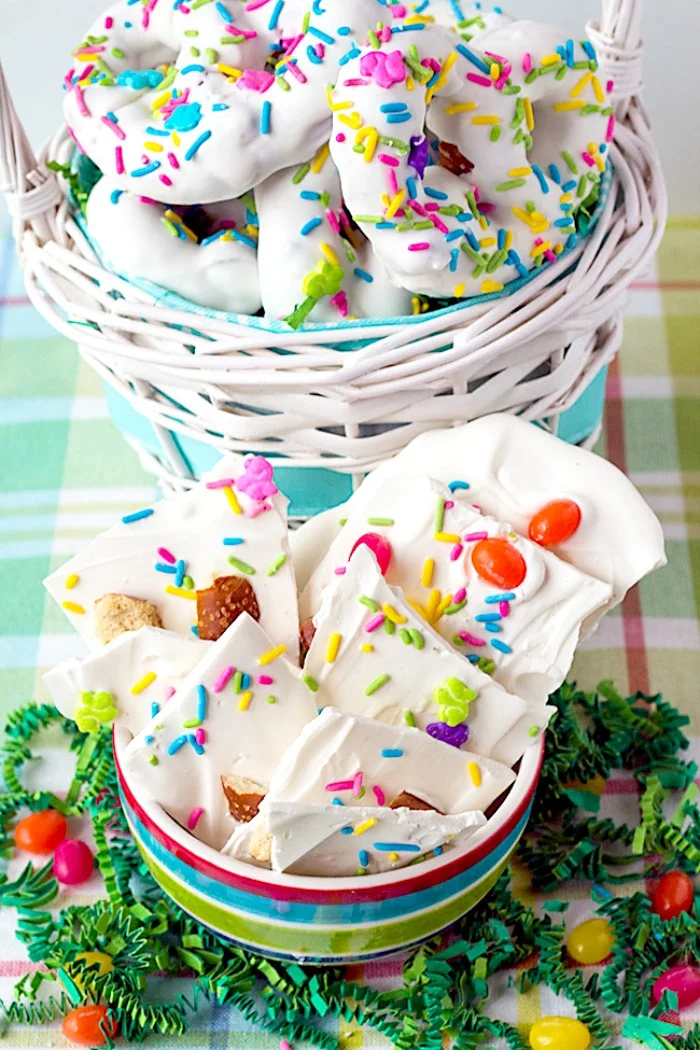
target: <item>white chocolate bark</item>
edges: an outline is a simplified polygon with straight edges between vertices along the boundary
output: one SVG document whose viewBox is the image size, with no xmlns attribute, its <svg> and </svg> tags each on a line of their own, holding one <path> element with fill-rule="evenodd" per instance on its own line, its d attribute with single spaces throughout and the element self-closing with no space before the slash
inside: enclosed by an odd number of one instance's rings
<svg viewBox="0 0 700 1050">
<path fill-rule="evenodd" d="M 153 706 L 162 707 L 207 652 L 211 644 L 194 638 L 187 640 L 172 632 L 150 627 L 142 627 L 138 631 L 126 632 L 103 648 L 81 660 L 74 658 L 64 661 L 43 675 L 43 679 L 58 710 L 68 718 L 75 719 L 84 705 L 80 695 L 87 693 L 111 693 L 116 711 L 113 721 L 136 735 L 150 722 L 156 712 Z"/>
<path fill-rule="evenodd" d="M 209 650 L 164 708 L 125 749 L 122 761 L 132 783 L 138 786 L 138 790 L 160 804 L 177 821 L 210 846 L 222 848 L 234 826 L 221 784 L 221 775 L 232 773 L 265 785 L 271 780 L 286 748 L 295 741 L 306 724 L 316 716 L 316 706 L 296 667 L 281 654 L 274 656 L 275 648 L 261 627 L 244 612 Z M 192 829 L 195 810 L 203 810 Z M 249 676 L 250 682 L 237 678 L 235 672 Z"/>
<path fill-rule="evenodd" d="M 223 458 L 192 491 L 155 502 L 144 517 L 130 516 L 95 538 L 85 550 L 43 581 L 49 592 L 62 607 L 70 621 L 93 649 L 101 645 L 95 631 L 93 603 L 109 592 L 150 601 L 158 611 L 163 627 L 189 638 L 196 623 L 195 590 L 207 590 L 217 577 L 234 575 L 243 577 L 251 583 L 260 609 L 260 622 L 275 644 L 285 644 L 289 658 L 295 661 L 298 651 L 298 622 L 296 589 L 287 532 L 287 499 L 278 492 L 263 502 L 270 508 L 257 514 L 261 503 L 239 489 L 242 475 L 240 457 Z M 240 483 L 232 488 L 211 488 L 207 485 L 230 479 Z M 178 586 L 177 561 L 184 561 L 184 585 Z M 231 563 L 230 557 L 245 565 L 244 570 Z M 235 514 L 232 503 L 241 509 Z"/>
<path fill-rule="evenodd" d="M 482 813 L 474 812 L 445 816 L 429 811 L 367 807 L 353 809 L 351 814 L 346 814 L 343 807 L 330 805 L 322 806 L 272 803 L 266 814 L 271 842 L 271 870 L 300 875 L 340 877 L 358 874 L 373 874 L 400 868 L 447 843 L 457 845 L 485 824 L 486 819 Z"/>
<path fill-rule="evenodd" d="M 435 692 L 448 681 L 456 679 L 474 692 L 465 719 L 470 733 L 463 747 L 480 755 L 501 759 L 500 744 L 510 733 L 514 734 L 506 751 L 511 766 L 529 746 L 537 744 L 553 710 L 509 694 L 495 680 L 470 662 L 459 650 L 451 646 L 406 603 L 400 591 L 391 589 L 380 573 L 377 562 L 368 549 L 361 546 L 351 558 L 345 574 L 336 578 L 323 593 L 323 603 L 315 619 L 316 633 L 303 668 L 319 685 L 318 706 L 331 706 L 348 714 L 377 719 L 392 725 L 403 726 L 410 717 L 421 730 L 442 720 Z M 373 630 L 384 609 L 401 622 L 394 625 L 388 616 Z M 387 618 L 393 633 L 386 634 Z"/>
<path fill-rule="evenodd" d="M 422 608 L 441 636 L 458 644 L 465 655 L 486 656 L 496 664 L 493 676 L 508 692 L 543 706 L 570 670 L 582 623 L 610 600 L 611 587 L 578 571 L 546 550 L 512 532 L 508 524 L 483 516 L 469 504 L 454 501 L 449 490 L 428 478 L 397 474 L 389 477 L 361 506 L 352 506 L 348 519 L 308 584 L 301 599 L 301 617 L 314 614 L 320 606 L 322 588 L 332 580 L 335 569 L 346 566 L 355 542 L 364 534 L 377 531 L 389 541 L 393 552 L 386 579 L 389 584 L 401 587 L 407 600 Z M 478 575 L 470 554 L 482 538 L 504 538 L 520 553 L 527 569 L 523 582 L 510 589 L 496 586 Z M 466 605 L 459 609 L 451 599 L 442 615 L 448 597 L 458 595 L 465 589 Z M 433 561 L 429 583 L 424 575 L 427 560 Z M 500 596 L 508 594 L 507 609 L 501 610 Z M 438 510 L 447 502 L 444 514 Z"/>
</svg>

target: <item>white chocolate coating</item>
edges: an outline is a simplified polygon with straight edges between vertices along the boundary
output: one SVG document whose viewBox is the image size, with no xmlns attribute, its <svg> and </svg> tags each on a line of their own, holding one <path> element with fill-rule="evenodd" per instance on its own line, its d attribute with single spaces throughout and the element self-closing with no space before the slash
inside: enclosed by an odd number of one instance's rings
<svg viewBox="0 0 700 1050">
<path fill-rule="evenodd" d="M 125 277 L 146 279 L 202 306 L 233 313 L 256 314 L 261 305 L 256 249 L 249 242 L 252 238 L 244 234 L 245 242 L 226 233 L 207 243 L 193 241 L 184 232 L 184 227 L 166 216 L 167 207 L 121 191 L 112 180 L 104 176 L 91 192 L 87 206 L 88 232 L 111 267 Z M 246 225 L 246 206 L 238 201 L 228 201 L 218 209 L 239 228 Z"/>
<path fill-rule="evenodd" d="M 345 574 L 337 577 L 323 592 L 322 606 L 315 617 L 316 633 L 303 669 L 319 683 L 318 706 L 330 705 L 348 714 L 372 718 L 397 726 L 405 725 L 405 713 L 409 711 L 420 730 L 441 721 L 435 693 L 447 680 L 458 679 L 476 694 L 465 719 L 470 733 L 462 748 L 483 756 L 501 759 L 501 742 L 512 733 L 506 752 L 512 765 L 528 747 L 537 745 L 553 710 L 507 693 L 496 681 L 467 659 L 464 653 L 451 646 L 408 605 L 398 589 L 392 590 L 383 578 L 373 555 L 365 548 L 358 549 L 350 560 Z M 383 624 L 369 631 L 377 614 L 365 604 L 368 598 L 380 611 L 387 606 L 402 622 L 388 635 Z M 418 631 L 417 643 L 406 644 L 400 631 Z M 367 690 L 379 677 L 389 676 L 386 682 L 368 695 Z M 341 638 L 336 651 L 330 650 L 335 635 Z"/>
<path fill-rule="evenodd" d="M 342 806 L 306 806 L 274 802 L 265 813 L 271 839 L 271 869 L 293 874 L 337 877 L 376 873 L 400 868 L 450 841 L 453 845 L 463 841 L 485 824 L 484 814 L 474 812 L 445 816 L 432 812 L 370 807 L 353 809 L 351 818 L 344 814 Z M 347 828 L 361 829 L 368 824 L 372 825 L 358 835 L 347 833 Z M 400 853 L 385 847 L 393 844 L 404 846 Z"/>
<path fill-rule="evenodd" d="M 221 775 L 231 774 L 249 778 L 264 786 L 274 775 L 285 749 L 296 740 L 305 725 L 316 717 L 316 706 L 298 671 L 282 654 L 268 663 L 265 659 L 274 646 L 260 626 L 244 612 L 218 640 L 210 645 L 207 652 L 163 709 L 125 749 L 121 760 L 132 782 L 186 828 L 193 819 L 193 810 L 203 810 L 191 832 L 200 840 L 218 849 L 224 845 L 234 826 L 221 784 Z M 249 676 L 251 683 L 236 695 L 231 677 L 235 670 Z M 205 735 L 200 745 L 194 735 L 202 729 Z M 273 683 L 259 682 L 260 676 L 272 678 Z M 266 702 L 269 696 L 275 696 L 275 703 Z"/>
<path fill-rule="evenodd" d="M 146 517 L 117 524 L 94 539 L 87 548 L 45 580 L 45 586 L 92 649 L 100 645 L 94 629 L 94 602 L 109 592 L 147 600 L 155 606 L 165 628 L 190 638 L 197 617 L 193 591 L 208 589 L 218 576 L 244 575 L 253 587 L 261 613 L 260 623 L 276 644 L 285 644 L 289 658 L 296 661 L 298 650 L 298 621 L 296 588 L 287 531 L 287 500 L 279 492 L 266 502 L 270 508 L 258 514 L 260 503 L 241 490 L 240 457 L 224 458 L 188 493 L 172 496 L 153 504 Z M 224 488 L 207 486 L 231 479 L 236 487 L 231 492 L 242 512 L 234 513 Z M 194 586 L 176 586 L 179 577 L 171 572 L 184 560 L 184 574 Z M 252 573 L 232 565 L 231 557 L 243 563 Z M 79 577 L 73 589 L 67 589 L 66 583 L 74 575 Z M 168 562 L 163 550 L 174 560 L 166 572 Z"/>
<path fill-rule="evenodd" d="M 74 658 L 61 662 L 42 676 L 57 709 L 66 717 L 74 719 L 81 706 L 81 694 L 88 692 L 105 692 L 112 695 L 117 712 L 113 720 L 116 725 L 123 726 L 133 735 L 139 734 L 154 715 L 153 705 L 162 706 L 204 656 L 212 643 L 192 639 L 186 640 L 180 635 L 157 628 L 143 627 L 137 631 L 125 633 L 100 650 L 80 660 Z M 145 681 L 149 683 L 143 688 L 138 687 Z"/>
<path fill-rule="evenodd" d="M 611 587 L 583 574 L 540 547 L 510 531 L 509 525 L 484 516 L 467 504 L 452 501 L 449 490 L 427 478 L 397 474 L 387 480 L 361 508 L 351 510 L 348 520 L 306 587 L 301 600 L 302 619 L 318 610 L 323 587 L 331 580 L 335 569 L 346 565 L 355 542 L 366 532 L 377 531 L 389 541 L 393 552 L 386 582 L 402 588 L 406 598 L 428 613 L 427 618 L 445 639 L 463 638 L 463 653 L 487 657 L 495 663 L 494 678 L 510 693 L 542 705 L 564 679 L 571 666 L 582 623 L 610 600 Z M 510 588 L 497 587 L 481 578 L 472 563 L 471 552 L 480 539 L 505 538 L 521 555 L 528 570 L 521 584 Z M 435 524 L 437 508 L 446 501 L 454 505 L 444 510 L 444 522 L 438 531 Z M 451 597 L 466 587 L 466 605 L 456 609 Z M 422 583 L 427 558 L 434 562 L 430 583 Z M 509 593 L 504 613 L 500 611 L 499 595 Z M 394 522 L 381 527 L 370 523 L 378 519 Z"/>
</svg>

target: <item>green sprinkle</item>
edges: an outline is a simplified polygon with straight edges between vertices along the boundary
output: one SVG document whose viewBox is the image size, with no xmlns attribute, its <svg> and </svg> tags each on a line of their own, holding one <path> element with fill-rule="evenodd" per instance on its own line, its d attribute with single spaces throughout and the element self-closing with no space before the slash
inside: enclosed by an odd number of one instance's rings
<svg viewBox="0 0 700 1050">
<path fill-rule="evenodd" d="M 297 185 L 301 183 L 311 169 L 309 163 L 303 165 L 299 168 L 295 174 L 292 179 L 293 184 Z"/>
<path fill-rule="evenodd" d="M 383 626 L 384 630 L 387 635 L 393 635 L 396 629 L 394 623 L 387 617 L 383 622 Z"/>
<path fill-rule="evenodd" d="M 208 48 L 204 51 L 205 60 L 208 64 L 213 65 L 217 63 L 218 59 L 218 53 L 214 49 Z"/>
<path fill-rule="evenodd" d="M 119 47 L 115 47 L 111 49 L 111 53 L 115 58 L 120 59 L 124 59 L 124 53 Z"/>
<path fill-rule="evenodd" d="M 202 724 L 201 720 L 194 718 L 183 722 L 182 727 L 187 729 L 200 727 Z"/>
<path fill-rule="evenodd" d="M 183 578 L 183 588 L 189 590 L 194 590 L 194 582 L 191 576 L 185 575 Z"/>
<path fill-rule="evenodd" d="M 195 46 L 191 46 L 189 50 L 190 50 L 190 55 L 195 58 L 200 56 L 200 52 L 198 48 Z"/>
<path fill-rule="evenodd" d="M 274 704 L 277 702 L 277 698 L 273 695 L 271 695 L 266 698 L 266 702 L 269 704 Z"/>
<path fill-rule="evenodd" d="M 307 11 L 303 17 L 301 30 L 302 34 L 306 34 L 308 30 L 310 21 L 311 12 Z"/>
<path fill-rule="evenodd" d="M 497 141 L 501 138 L 502 130 L 499 125 L 494 125 L 491 130 L 490 135 L 490 139 L 493 143 Z"/>
<path fill-rule="evenodd" d="M 528 736 L 534 737 L 538 735 L 540 731 L 539 726 L 535 725 L 531 725 L 528 730 Z"/>
<path fill-rule="evenodd" d="M 229 556 L 227 560 L 234 568 L 248 575 L 255 575 L 256 571 L 254 568 L 245 562 L 233 556 Z"/>
<path fill-rule="evenodd" d="M 266 575 L 270 577 L 275 575 L 279 570 L 279 569 L 283 567 L 287 560 L 287 554 L 282 554 L 276 559 L 266 571 Z"/>
<path fill-rule="evenodd" d="M 245 42 L 245 37 L 241 35 L 237 35 L 235 36 L 227 36 L 219 38 L 219 43 L 222 45 L 239 44 Z"/>
<path fill-rule="evenodd" d="M 199 35 L 199 31 L 194 29 L 188 29 L 190 30 L 185 30 L 184 35 L 188 37 L 196 37 Z"/>
<path fill-rule="evenodd" d="M 384 686 L 390 679 L 389 674 L 382 674 L 373 680 L 364 690 L 365 696 L 371 696 Z"/>
<path fill-rule="evenodd" d="M 563 159 L 570 171 L 574 174 L 578 174 L 578 168 L 573 157 L 570 152 L 566 151 L 562 151 L 561 155 Z"/>
<path fill-rule="evenodd" d="M 303 680 L 308 689 L 313 693 L 318 692 L 319 686 L 317 682 L 313 677 L 309 675 L 304 675 Z"/>
<path fill-rule="evenodd" d="M 148 757 L 148 761 L 152 766 L 156 766 L 160 763 L 159 762 L 157 758 L 154 754 L 150 754 Z"/>
<path fill-rule="evenodd" d="M 282 75 L 279 75 L 275 77 L 276 84 L 283 90 L 287 92 L 291 90 L 290 85 Z"/>
<path fill-rule="evenodd" d="M 400 628 L 399 633 L 402 641 L 407 645 L 411 645 L 412 641 L 409 630 L 405 628 Z"/>
<path fill-rule="evenodd" d="M 458 603 L 453 603 L 446 607 L 445 611 L 445 615 L 453 615 L 457 613 L 463 609 L 467 604 L 467 600 L 466 598 Z"/>
<path fill-rule="evenodd" d="M 443 498 L 438 498 L 435 511 L 434 522 L 434 533 L 440 533 L 443 531 L 445 510 L 445 502 Z"/>
<path fill-rule="evenodd" d="M 486 270 L 489 274 L 494 272 L 504 264 L 507 258 L 508 253 L 504 248 L 495 252 L 487 265 Z"/>
<path fill-rule="evenodd" d="M 409 632 L 412 642 L 416 649 L 421 650 L 424 648 L 424 639 L 421 631 L 416 628 L 410 628 Z"/>
<path fill-rule="evenodd" d="M 577 197 L 585 197 L 587 190 L 587 179 L 584 174 L 580 179 L 578 184 L 577 191 Z"/>
<path fill-rule="evenodd" d="M 359 598 L 359 602 L 364 605 L 372 611 L 377 612 L 379 608 L 378 604 L 375 600 L 370 597 L 364 595 Z"/>
<path fill-rule="evenodd" d="M 404 722 L 407 726 L 412 727 L 416 727 L 415 717 L 412 711 L 406 708 L 403 713 Z"/>
<path fill-rule="evenodd" d="M 239 694 L 242 690 L 242 683 L 243 675 L 241 671 L 237 670 L 234 675 L 232 682 L 232 686 L 234 694 Z"/>
<path fill-rule="evenodd" d="M 391 526 L 395 523 L 394 519 L 390 518 L 371 517 L 367 519 L 367 524 L 375 526 Z"/>
<path fill-rule="evenodd" d="M 496 191 L 503 192 L 519 188 L 527 184 L 527 180 L 523 178 L 517 178 L 500 183 L 495 187 Z"/>
</svg>

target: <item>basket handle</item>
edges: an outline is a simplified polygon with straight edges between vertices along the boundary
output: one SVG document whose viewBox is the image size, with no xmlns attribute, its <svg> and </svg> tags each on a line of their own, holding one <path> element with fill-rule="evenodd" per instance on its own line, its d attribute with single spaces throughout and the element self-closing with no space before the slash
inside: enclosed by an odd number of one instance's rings
<svg viewBox="0 0 700 1050">
<path fill-rule="evenodd" d="M 18 245 L 21 245 L 22 235 L 27 225 L 31 225 L 34 233 L 41 242 L 56 238 L 55 222 L 57 206 L 64 197 L 55 175 L 39 164 L 15 108 L 4 72 L 0 61 L 0 191 L 5 194 L 8 210 L 13 222 L 13 234 Z"/>
<path fill-rule="evenodd" d="M 625 118 L 633 102 L 640 102 L 643 85 L 643 50 L 641 25 L 643 0 L 602 0 L 601 22 L 592 21 L 587 24 L 586 30 L 589 38 L 596 49 L 602 78 L 613 82 L 612 97 L 619 120 Z"/>
</svg>

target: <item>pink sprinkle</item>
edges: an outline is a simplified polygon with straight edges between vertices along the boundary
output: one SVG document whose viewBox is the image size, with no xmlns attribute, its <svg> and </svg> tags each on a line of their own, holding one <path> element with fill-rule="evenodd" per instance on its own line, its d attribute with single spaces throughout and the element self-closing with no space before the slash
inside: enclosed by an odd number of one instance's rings
<svg viewBox="0 0 700 1050">
<path fill-rule="evenodd" d="M 595 163 L 594 159 L 588 151 L 582 151 L 582 158 L 586 164 L 590 167 L 594 167 Z"/>
<path fill-rule="evenodd" d="M 169 686 L 166 690 L 165 698 L 166 702 L 175 694 L 175 688 L 171 686 Z"/>
<path fill-rule="evenodd" d="M 431 246 L 428 242 L 414 242 L 408 245 L 408 250 L 413 252 L 418 251 L 422 251 L 429 250 Z"/>
<path fill-rule="evenodd" d="M 430 213 L 437 212 L 440 206 L 437 202 L 429 202 L 424 205 L 426 211 Z"/>
<path fill-rule="evenodd" d="M 113 121 L 107 117 L 103 115 L 100 119 L 102 123 L 109 127 L 117 136 L 122 142 L 126 137 L 126 136 L 122 129 Z"/>
<path fill-rule="evenodd" d="M 445 235 L 449 233 L 449 230 L 445 223 L 435 215 L 431 216 L 434 225 L 437 229 Z"/>
<path fill-rule="evenodd" d="M 495 209 L 496 205 L 492 203 L 480 202 L 478 205 L 478 209 L 480 213 L 485 215 L 491 212 Z"/>
<path fill-rule="evenodd" d="M 69 94 L 73 88 L 73 84 L 72 79 L 75 71 L 73 66 L 67 73 L 64 78 L 64 83 Z"/>
<path fill-rule="evenodd" d="M 453 547 L 450 553 L 450 560 L 454 562 L 459 558 L 463 551 L 463 546 L 461 543 L 453 546 Z"/>
<path fill-rule="evenodd" d="M 346 138 L 345 133 L 341 132 L 336 135 L 336 141 L 341 143 L 345 142 Z"/>
<path fill-rule="evenodd" d="M 105 29 L 110 30 L 113 26 L 113 17 L 108 15 L 105 19 Z"/>
<path fill-rule="evenodd" d="M 292 1048 L 287 1040 L 281 1038 L 279 1050 L 292 1050 Z"/>
<path fill-rule="evenodd" d="M 502 617 L 505 618 L 509 616 L 510 612 L 510 603 L 507 601 L 503 601 L 499 603 L 499 611 Z"/>
<path fill-rule="evenodd" d="M 488 537 L 488 533 L 484 531 L 467 534 L 464 538 L 465 542 L 475 542 L 487 539 Z"/>
<path fill-rule="evenodd" d="M 287 68 L 298 81 L 302 83 L 307 83 L 307 77 L 303 73 L 297 66 L 294 60 L 293 62 L 289 62 Z"/>
<path fill-rule="evenodd" d="M 146 196 L 141 195 L 138 199 L 142 203 L 150 205 L 160 205 L 160 203 L 154 199 Z"/>
<path fill-rule="evenodd" d="M 522 67 L 525 74 L 529 74 L 532 70 L 532 57 L 530 53 L 525 53 L 523 57 L 522 63 Z"/>
<path fill-rule="evenodd" d="M 195 739 L 197 743 L 201 746 L 205 744 L 207 737 L 204 728 L 200 727 L 196 730 Z"/>
<path fill-rule="evenodd" d="M 267 91 L 275 81 L 274 75 L 264 70 L 256 70 L 246 69 L 237 82 L 237 87 L 242 89 L 247 88 L 255 91 L 259 93 L 263 93 Z"/>
<path fill-rule="evenodd" d="M 606 136 L 606 142 L 611 142 L 613 139 L 615 130 L 616 122 L 616 118 L 614 114 L 610 116 L 607 127 Z"/>
<path fill-rule="evenodd" d="M 398 167 L 399 163 L 398 159 L 384 153 L 382 153 L 377 155 L 379 161 L 384 164 L 393 168 Z"/>
<path fill-rule="evenodd" d="M 270 0 L 251 0 L 245 6 L 244 10 L 249 11 L 257 10 L 259 8 L 265 5 Z"/>
<path fill-rule="evenodd" d="M 104 52 L 105 48 L 102 46 L 94 45 L 81 48 L 79 52 L 76 57 L 80 57 L 84 55 L 95 55 Z"/>
<path fill-rule="evenodd" d="M 212 490 L 232 487 L 235 486 L 235 479 L 229 478 L 217 479 L 219 480 L 210 481 L 206 483 L 206 488 Z"/>
<path fill-rule="evenodd" d="M 171 554 L 167 547 L 158 547 L 158 557 L 163 559 L 163 561 L 167 561 L 168 565 L 174 565 L 177 560 L 174 554 Z"/>
<path fill-rule="evenodd" d="M 340 576 L 346 574 L 347 569 L 345 566 L 341 566 L 334 569 L 334 574 Z"/>
<path fill-rule="evenodd" d="M 424 206 L 423 206 L 417 201 L 413 199 L 409 199 L 408 203 L 412 209 L 422 216 L 427 216 L 428 214 Z"/>
<path fill-rule="evenodd" d="M 343 82 L 343 86 L 351 87 L 356 86 L 366 86 L 369 82 L 368 80 L 360 78 L 352 78 L 354 79 L 349 79 Z"/>
<path fill-rule="evenodd" d="M 395 5 L 390 8 L 391 13 L 394 18 L 402 18 L 406 17 L 407 11 L 405 5 Z"/>
<path fill-rule="evenodd" d="M 84 117 L 89 117 L 91 114 L 85 102 L 82 90 L 76 83 L 74 91 L 76 96 L 79 112 Z"/>
<path fill-rule="evenodd" d="M 378 613 L 372 617 L 365 627 L 365 633 L 372 633 L 384 623 L 385 617 L 384 613 Z"/>
<path fill-rule="evenodd" d="M 449 510 L 454 508 L 454 501 L 450 500 L 446 500 L 444 506 L 444 510 Z"/>
<path fill-rule="evenodd" d="M 607 81 L 606 88 L 608 93 L 612 92 L 614 88 L 614 80 L 611 79 Z"/>
<path fill-rule="evenodd" d="M 481 647 L 486 645 L 486 641 L 475 636 L 465 631 L 459 632 L 459 637 L 467 644 L 477 647 Z"/>
<path fill-rule="evenodd" d="M 172 186 L 172 180 L 165 174 L 159 174 L 159 179 L 165 186 Z"/>
<path fill-rule="evenodd" d="M 388 43 L 391 39 L 391 31 L 390 27 L 386 25 L 381 32 L 381 34 L 377 34 L 383 43 Z"/>
<path fill-rule="evenodd" d="M 169 162 L 173 168 L 178 169 L 179 167 L 179 163 L 176 156 L 171 152 L 167 152 L 167 158 Z"/>
<path fill-rule="evenodd" d="M 344 781 L 329 782 L 325 787 L 325 790 L 332 792 L 349 790 L 353 789 L 354 784 L 354 780 L 348 780 Z"/>
<path fill-rule="evenodd" d="M 363 782 L 363 775 L 362 771 L 358 771 L 358 773 L 354 776 L 353 781 L 353 797 L 359 798 L 362 790 Z"/>
<path fill-rule="evenodd" d="M 94 64 L 91 63 L 84 68 L 79 76 L 78 81 L 87 80 L 94 69 Z"/>
<path fill-rule="evenodd" d="M 193 809 L 188 819 L 187 826 L 190 831 L 194 830 L 197 824 L 204 812 L 204 810 L 202 807 L 198 807 Z"/>
<path fill-rule="evenodd" d="M 424 67 L 432 69 L 435 72 L 440 72 L 441 68 L 440 63 L 434 58 L 430 57 L 422 60 L 421 63 Z"/>
<path fill-rule="evenodd" d="M 543 254 L 548 261 L 553 263 L 557 261 L 557 257 L 553 251 L 547 249 Z"/>
<path fill-rule="evenodd" d="M 378 805 L 381 806 L 385 805 L 386 800 L 385 795 L 382 789 L 378 785 L 374 785 L 373 790 Z"/>
<path fill-rule="evenodd" d="M 145 29 L 149 28 L 150 18 L 150 12 L 147 8 L 143 10 L 142 19 L 142 28 Z"/>
<path fill-rule="evenodd" d="M 325 214 L 326 214 L 326 218 L 332 230 L 336 233 L 340 233 L 340 225 L 338 219 L 335 214 L 331 209 L 328 209 Z"/>
<path fill-rule="evenodd" d="M 116 171 L 119 175 L 123 174 L 125 170 L 123 160 L 122 146 L 116 146 L 115 149 L 115 157 Z"/>
<path fill-rule="evenodd" d="M 393 195 L 397 194 L 399 190 L 398 182 L 395 171 L 392 169 L 387 170 L 387 179 L 390 193 Z"/>
<path fill-rule="evenodd" d="M 330 301 L 338 310 L 342 317 L 347 317 L 349 312 L 347 296 L 346 291 L 342 290 L 331 297 Z"/>
<path fill-rule="evenodd" d="M 466 589 L 462 586 L 453 596 L 453 601 L 456 605 L 465 599 L 466 595 Z"/>
<path fill-rule="evenodd" d="M 261 503 L 250 506 L 245 513 L 247 518 L 252 520 L 262 513 L 270 509 L 270 507 L 265 503 Z"/>
<path fill-rule="evenodd" d="M 466 79 L 472 82 L 486 87 L 490 87 L 492 83 L 491 80 L 481 75 L 472 73 L 471 72 L 467 74 Z"/>
<path fill-rule="evenodd" d="M 323 43 L 319 42 L 316 46 L 315 50 L 319 58 L 323 59 L 325 54 L 325 49 Z"/>
<path fill-rule="evenodd" d="M 244 30 L 232 24 L 227 24 L 226 29 L 233 35 L 243 35 L 247 40 L 256 38 L 258 34 L 256 31 Z"/>
<path fill-rule="evenodd" d="M 214 693 L 220 693 L 229 681 L 235 672 L 234 666 L 228 666 L 223 669 L 213 686 Z"/>
<path fill-rule="evenodd" d="M 270 675 L 263 674 L 258 677 L 258 684 L 262 685 L 267 686 L 274 684 L 274 679 Z"/>
</svg>

